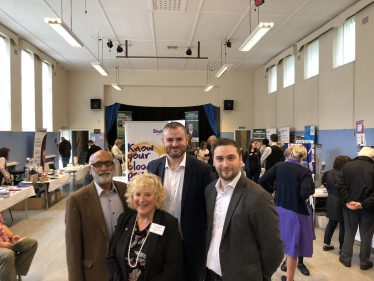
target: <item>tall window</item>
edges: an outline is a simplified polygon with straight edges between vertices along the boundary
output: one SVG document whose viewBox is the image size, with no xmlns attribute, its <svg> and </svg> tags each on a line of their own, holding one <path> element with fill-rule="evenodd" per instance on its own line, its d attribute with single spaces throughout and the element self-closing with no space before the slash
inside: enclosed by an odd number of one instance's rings
<svg viewBox="0 0 374 281">
<path fill-rule="evenodd" d="M 305 76 L 304 74 L 305 79 L 315 76 L 319 74 L 319 40 L 317 39 L 307 45 L 306 51 L 305 70 Z"/>
<path fill-rule="evenodd" d="M 294 57 L 293 55 L 285 58 L 283 62 L 284 62 L 284 73 L 283 86 L 284 88 L 294 84 L 295 82 L 295 62 Z"/>
<path fill-rule="evenodd" d="M 48 132 L 53 132 L 53 128 L 52 101 L 52 69 L 50 64 L 43 61 L 42 66 L 42 100 L 43 122 L 43 128 L 46 128 Z"/>
<path fill-rule="evenodd" d="M 269 68 L 268 73 L 268 92 L 269 94 L 277 91 L 277 66 L 273 66 Z"/>
<path fill-rule="evenodd" d="M 1 114 L 0 131 L 11 131 L 11 101 L 10 80 L 10 58 L 9 53 L 7 48 L 9 40 L 1 36 L 0 37 L 0 94 Z"/>
<path fill-rule="evenodd" d="M 22 89 L 21 88 L 22 94 L 22 131 L 35 131 L 35 90 L 34 67 L 34 59 L 33 54 L 27 51 L 22 50 L 21 61 L 21 77 L 22 81 L 21 85 Z"/>
<path fill-rule="evenodd" d="M 351 17 L 345 21 L 343 25 L 338 28 L 334 38 L 334 67 L 337 67 L 346 64 L 355 60 L 355 18 Z"/>
</svg>

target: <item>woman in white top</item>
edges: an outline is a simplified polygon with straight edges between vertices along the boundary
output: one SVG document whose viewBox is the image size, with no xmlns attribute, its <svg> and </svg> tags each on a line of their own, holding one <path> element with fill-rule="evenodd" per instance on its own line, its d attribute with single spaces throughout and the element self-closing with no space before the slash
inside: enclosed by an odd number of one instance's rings
<svg viewBox="0 0 374 281">
<path fill-rule="evenodd" d="M 210 159 L 209 154 L 209 150 L 207 148 L 207 143 L 204 141 L 203 140 L 200 144 L 200 148 L 199 151 L 198 156 L 197 158 L 202 161 L 206 163 L 208 163 L 209 157 Z"/>
<path fill-rule="evenodd" d="M 115 158 L 117 158 L 119 161 L 121 165 L 123 160 L 124 155 L 120 148 L 121 148 L 122 144 L 122 141 L 118 139 L 116 139 L 114 143 L 114 146 L 112 148 L 112 152 Z"/>
<path fill-rule="evenodd" d="M 6 161 L 9 159 L 10 149 L 8 148 L 4 148 L 4 147 L 0 149 L 0 184 L 2 184 L 4 178 L 4 182 L 9 183 L 11 182 L 10 174 L 8 173 L 6 165 Z"/>
</svg>

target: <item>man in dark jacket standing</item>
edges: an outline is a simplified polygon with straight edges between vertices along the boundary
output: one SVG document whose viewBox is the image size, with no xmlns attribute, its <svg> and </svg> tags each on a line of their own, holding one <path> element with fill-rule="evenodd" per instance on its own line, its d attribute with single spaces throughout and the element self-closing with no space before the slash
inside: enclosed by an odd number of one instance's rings
<svg viewBox="0 0 374 281">
<path fill-rule="evenodd" d="M 59 145 L 59 151 L 61 158 L 61 162 L 62 160 L 63 167 L 66 167 L 69 162 L 71 154 L 71 143 L 63 137 L 61 137 L 61 141 Z"/>
<path fill-rule="evenodd" d="M 351 267 L 351 262 L 353 251 L 354 238 L 357 231 L 358 225 L 361 237 L 360 256 L 360 270 L 367 270 L 373 267 L 373 262 L 370 261 L 371 247 L 374 229 L 374 150 L 369 147 L 363 147 L 359 153 L 359 156 L 344 165 L 341 171 L 339 178 L 338 186 L 341 198 L 345 205 L 344 214 L 345 233 L 344 242 L 341 255 L 339 260 L 345 267 Z"/>
<path fill-rule="evenodd" d="M 89 162 L 89 158 L 90 160 L 91 155 L 100 150 L 101 150 L 101 147 L 94 144 L 95 143 L 91 140 L 89 140 L 88 143 L 89 148 L 87 154 L 85 162 L 86 163 L 88 164 Z"/>
</svg>

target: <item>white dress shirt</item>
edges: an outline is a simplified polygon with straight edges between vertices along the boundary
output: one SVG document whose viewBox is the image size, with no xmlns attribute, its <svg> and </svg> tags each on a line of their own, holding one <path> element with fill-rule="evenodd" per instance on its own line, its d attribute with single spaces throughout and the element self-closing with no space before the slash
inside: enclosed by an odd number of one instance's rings
<svg viewBox="0 0 374 281">
<path fill-rule="evenodd" d="M 222 235 L 223 227 L 225 222 L 226 216 L 230 201 L 236 185 L 241 175 L 241 171 L 228 185 L 224 187 L 224 192 L 221 188 L 221 179 L 218 180 L 215 186 L 217 191 L 217 195 L 215 204 L 213 222 L 212 234 L 207 258 L 206 267 L 213 271 L 218 275 L 222 276 L 219 251 Z"/>
<path fill-rule="evenodd" d="M 181 206 L 183 186 L 185 170 L 186 160 L 186 153 L 184 153 L 183 159 L 177 169 L 173 171 L 169 166 L 167 157 L 165 163 L 164 181 L 164 186 L 166 194 L 166 202 L 164 210 L 172 215 L 178 219 L 179 227 L 182 237 L 183 237 L 180 225 L 181 217 Z"/>
</svg>

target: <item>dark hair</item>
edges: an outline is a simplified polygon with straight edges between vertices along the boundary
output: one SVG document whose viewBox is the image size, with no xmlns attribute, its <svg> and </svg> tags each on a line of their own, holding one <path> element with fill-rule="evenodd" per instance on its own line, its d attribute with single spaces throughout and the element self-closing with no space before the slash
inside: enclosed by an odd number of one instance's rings
<svg viewBox="0 0 374 281">
<path fill-rule="evenodd" d="M 208 144 L 207 143 L 206 141 L 202 141 L 200 144 L 200 149 L 203 149 L 204 145 Z"/>
<path fill-rule="evenodd" d="M 164 126 L 163 131 L 163 132 L 169 129 L 175 129 L 182 128 L 186 135 L 187 137 L 187 133 L 185 129 L 185 125 L 184 127 L 181 123 L 177 122 L 172 122 L 168 123 Z"/>
<path fill-rule="evenodd" d="M 269 144 L 269 140 L 266 138 L 262 140 L 262 144 L 268 146 Z"/>
<path fill-rule="evenodd" d="M 213 154 L 215 150 L 218 146 L 225 146 L 230 145 L 236 147 L 237 151 L 238 154 L 241 155 L 241 151 L 239 146 L 236 141 L 233 140 L 228 138 L 219 138 L 216 143 L 213 147 Z"/>
<path fill-rule="evenodd" d="M 88 143 L 92 143 L 93 145 L 93 141 L 92 140 L 88 140 Z"/>
<path fill-rule="evenodd" d="M 278 142 L 278 135 L 276 134 L 271 134 L 270 138 L 272 142 Z"/>
<path fill-rule="evenodd" d="M 253 143 L 257 142 L 257 140 L 253 139 L 251 139 L 248 145 L 248 151 L 251 151 L 252 148 L 255 148 L 256 150 L 256 147 L 253 147 Z"/>
<path fill-rule="evenodd" d="M 352 160 L 351 159 L 351 158 L 347 156 L 339 155 L 341 156 L 337 156 L 334 161 L 333 168 L 333 169 L 340 170 L 341 170 L 341 169 L 344 165 L 346 163 Z"/>
<path fill-rule="evenodd" d="M 11 149 L 7 148 L 4 147 L 0 149 L 0 157 L 4 157 L 7 161 L 8 159 L 10 150 Z"/>
</svg>

